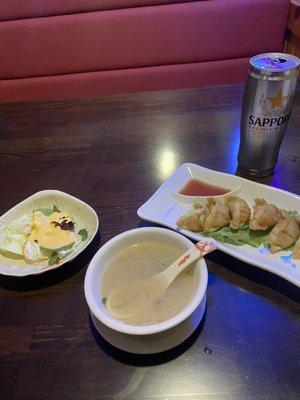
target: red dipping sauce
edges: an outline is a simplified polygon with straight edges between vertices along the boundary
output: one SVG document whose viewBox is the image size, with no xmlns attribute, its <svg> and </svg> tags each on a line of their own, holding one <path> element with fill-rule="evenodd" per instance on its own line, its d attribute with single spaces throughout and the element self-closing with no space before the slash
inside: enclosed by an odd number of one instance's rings
<svg viewBox="0 0 300 400">
<path fill-rule="evenodd" d="M 221 195 L 227 193 L 231 191 L 231 189 L 224 188 L 206 183 L 196 179 L 191 179 L 179 192 L 180 194 L 192 196 L 212 196 Z"/>
</svg>

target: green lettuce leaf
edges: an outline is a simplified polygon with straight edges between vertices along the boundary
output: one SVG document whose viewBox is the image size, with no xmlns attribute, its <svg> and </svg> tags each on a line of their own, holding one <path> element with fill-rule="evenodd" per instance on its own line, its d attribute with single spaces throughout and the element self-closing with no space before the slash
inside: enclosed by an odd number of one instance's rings
<svg viewBox="0 0 300 400">
<path fill-rule="evenodd" d="M 53 210 L 52 209 L 42 208 L 38 208 L 40 209 L 36 209 L 35 211 L 39 211 L 41 212 L 46 216 L 50 216 L 53 212 Z"/>
<path fill-rule="evenodd" d="M 0 234 L 0 253 L 7 257 L 12 258 L 22 258 L 23 256 L 23 246 L 26 239 L 27 238 L 23 235 L 18 233 L 13 233 L 8 229 L 4 229 Z"/>
<path fill-rule="evenodd" d="M 88 233 L 86 229 L 84 228 L 85 229 L 81 229 L 78 233 L 78 235 L 80 235 L 82 239 L 82 241 L 85 241 L 88 237 Z"/>
<path fill-rule="evenodd" d="M 256 231 L 250 230 L 248 225 L 244 225 L 244 226 L 237 230 L 232 229 L 228 226 L 226 226 L 218 230 L 218 231 L 207 234 L 200 232 L 201 235 L 208 236 L 222 243 L 226 243 L 238 246 L 242 245 L 247 244 L 253 247 L 258 247 L 263 244 L 263 245 L 267 245 L 270 231 L 270 229 L 265 231 Z"/>
<path fill-rule="evenodd" d="M 33 218 L 32 214 L 25 214 L 18 218 L 19 219 L 14 220 L 8 224 L 6 228 L 10 231 L 11 234 L 20 234 L 25 236 L 31 232 L 31 224 L 33 220 Z"/>
<path fill-rule="evenodd" d="M 43 208 L 36 209 L 35 211 L 39 211 L 43 213 L 45 216 L 49 216 L 55 212 L 60 212 L 56 205 L 55 206 L 54 204 L 53 209 Z"/>
<path fill-rule="evenodd" d="M 57 252 L 53 252 L 53 253 L 50 258 L 49 257 L 48 263 L 50 266 L 55 264 L 56 263 L 60 260 L 59 254 Z"/>
<path fill-rule="evenodd" d="M 287 209 L 285 210 L 288 215 L 291 216 L 295 216 L 299 213 L 295 210 L 288 209 L 287 211 Z"/>
</svg>

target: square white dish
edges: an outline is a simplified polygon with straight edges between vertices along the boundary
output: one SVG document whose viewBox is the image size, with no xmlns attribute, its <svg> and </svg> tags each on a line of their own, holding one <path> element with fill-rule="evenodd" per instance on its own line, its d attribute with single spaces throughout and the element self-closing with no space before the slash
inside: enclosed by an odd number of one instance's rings
<svg viewBox="0 0 300 400">
<path fill-rule="evenodd" d="M 261 197 L 267 201 L 274 204 L 280 208 L 286 209 L 295 210 L 300 214 L 300 197 L 295 194 L 279 189 L 261 184 L 236 176 L 216 171 L 210 170 L 192 163 L 185 163 L 179 167 L 145 203 L 138 209 L 137 213 L 139 217 L 145 220 L 160 224 L 175 230 L 179 230 L 176 224 L 177 219 L 189 209 L 191 205 L 187 202 L 179 200 L 180 199 L 172 194 L 181 190 L 189 180 L 194 178 L 218 186 L 232 188 L 242 186 L 238 195 L 246 200 L 251 208 L 254 203 L 254 198 Z M 238 246 L 227 244 L 217 242 L 218 249 L 246 263 L 259 267 L 277 275 L 300 287 L 300 260 L 294 260 L 291 256 L 291 251 L 281 251 L 272 255 L 265 247 L 254 248 L 248 245 Z M 200 234 L 185 230 L 180 230 L 180 232 L 188 237 L 197 241 L 204 237 Z"/>
<path fill-rule="evenodd" d="M 44 190 L 38 192 L 27 198 L 9 210 L 0 217 L 0 231 L 11 222 L 24 215 L 40 208 L 53 208 L 54 204 L 59 209 L 67 211 L 72 215 L 75 221 L 76 232 L 84 228 L 88 231 L 88 236 L 86 240 L 81 242 L 72 252 L 58 262 L 53 265 L 48 265 L 48 260 L 37 264 L 28 264 L 22 260 L 17 260 L 6 257 L 0 253 L 0 274 L 20 277 L 39 274 L 60 267 L 64 264 L 72 260 L 82 252 L 91 242 L 97 233 L 99 225 L 98 216 L 92 207 L 75 197 L 63 192 L 56 190 Z"/>
</svg>

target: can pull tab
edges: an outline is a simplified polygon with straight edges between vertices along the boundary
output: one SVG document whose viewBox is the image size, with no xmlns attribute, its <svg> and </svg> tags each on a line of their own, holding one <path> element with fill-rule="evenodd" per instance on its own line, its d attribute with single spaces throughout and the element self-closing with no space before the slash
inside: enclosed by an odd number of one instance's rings
<svg viewBox="0 0 300 400">
<path fill-rule="evenodd" d="M 267 68 L 276 69 L 281 68 L 281 64 L 285 63 L 287 60 L 283 58 L 279 57 L 268 57 L 266 60 L 265 65 L 262 67 Z"/>
<path fill-rule="evenodd" d="M 283 58 L 279 57 L 275 58 L 271 58 L 270 61 L 271 59 L 271 64 L 274 66 L 278 66 L 276 65 L 281 64 L 287 62 L 287 60 Z"/>
<path fill-rule="evenodd" d="M 279 63 L 279 58 L 269 58 L 269 61 L 272 66 L 277 66 Z"/>
</svg>

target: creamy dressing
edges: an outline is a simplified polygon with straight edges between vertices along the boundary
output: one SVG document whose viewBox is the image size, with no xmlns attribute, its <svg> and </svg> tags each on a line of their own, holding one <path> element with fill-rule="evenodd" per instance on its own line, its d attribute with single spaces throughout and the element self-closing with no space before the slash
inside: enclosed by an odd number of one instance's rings
<svg viewBox="0 0 300 400">
<path fill-rule="evenodd" d="M 145 241 L 127 248 L 117 254 L 108 267 L 104 277 L 101 289 L 101 296 L 106 298 L 117 288 L 124 285 L 132 286 L 132 282 L 141 279 L 149 278 L 158 273 L 163 271 L 184 252 L 173 245 L 152 241 Z M 193 265 L 178 276 L 163 294 L 154 301 L 145 302 L 141 308 L 142 312 L 124 317 L 123 321 L 135 325 L 147 325 L 159 323 L 171 318 L 177 314 L 186 306 L 193 296 L 196 290 L 198 280 L 196 276 L 198 272 Z"/>
</svg>

